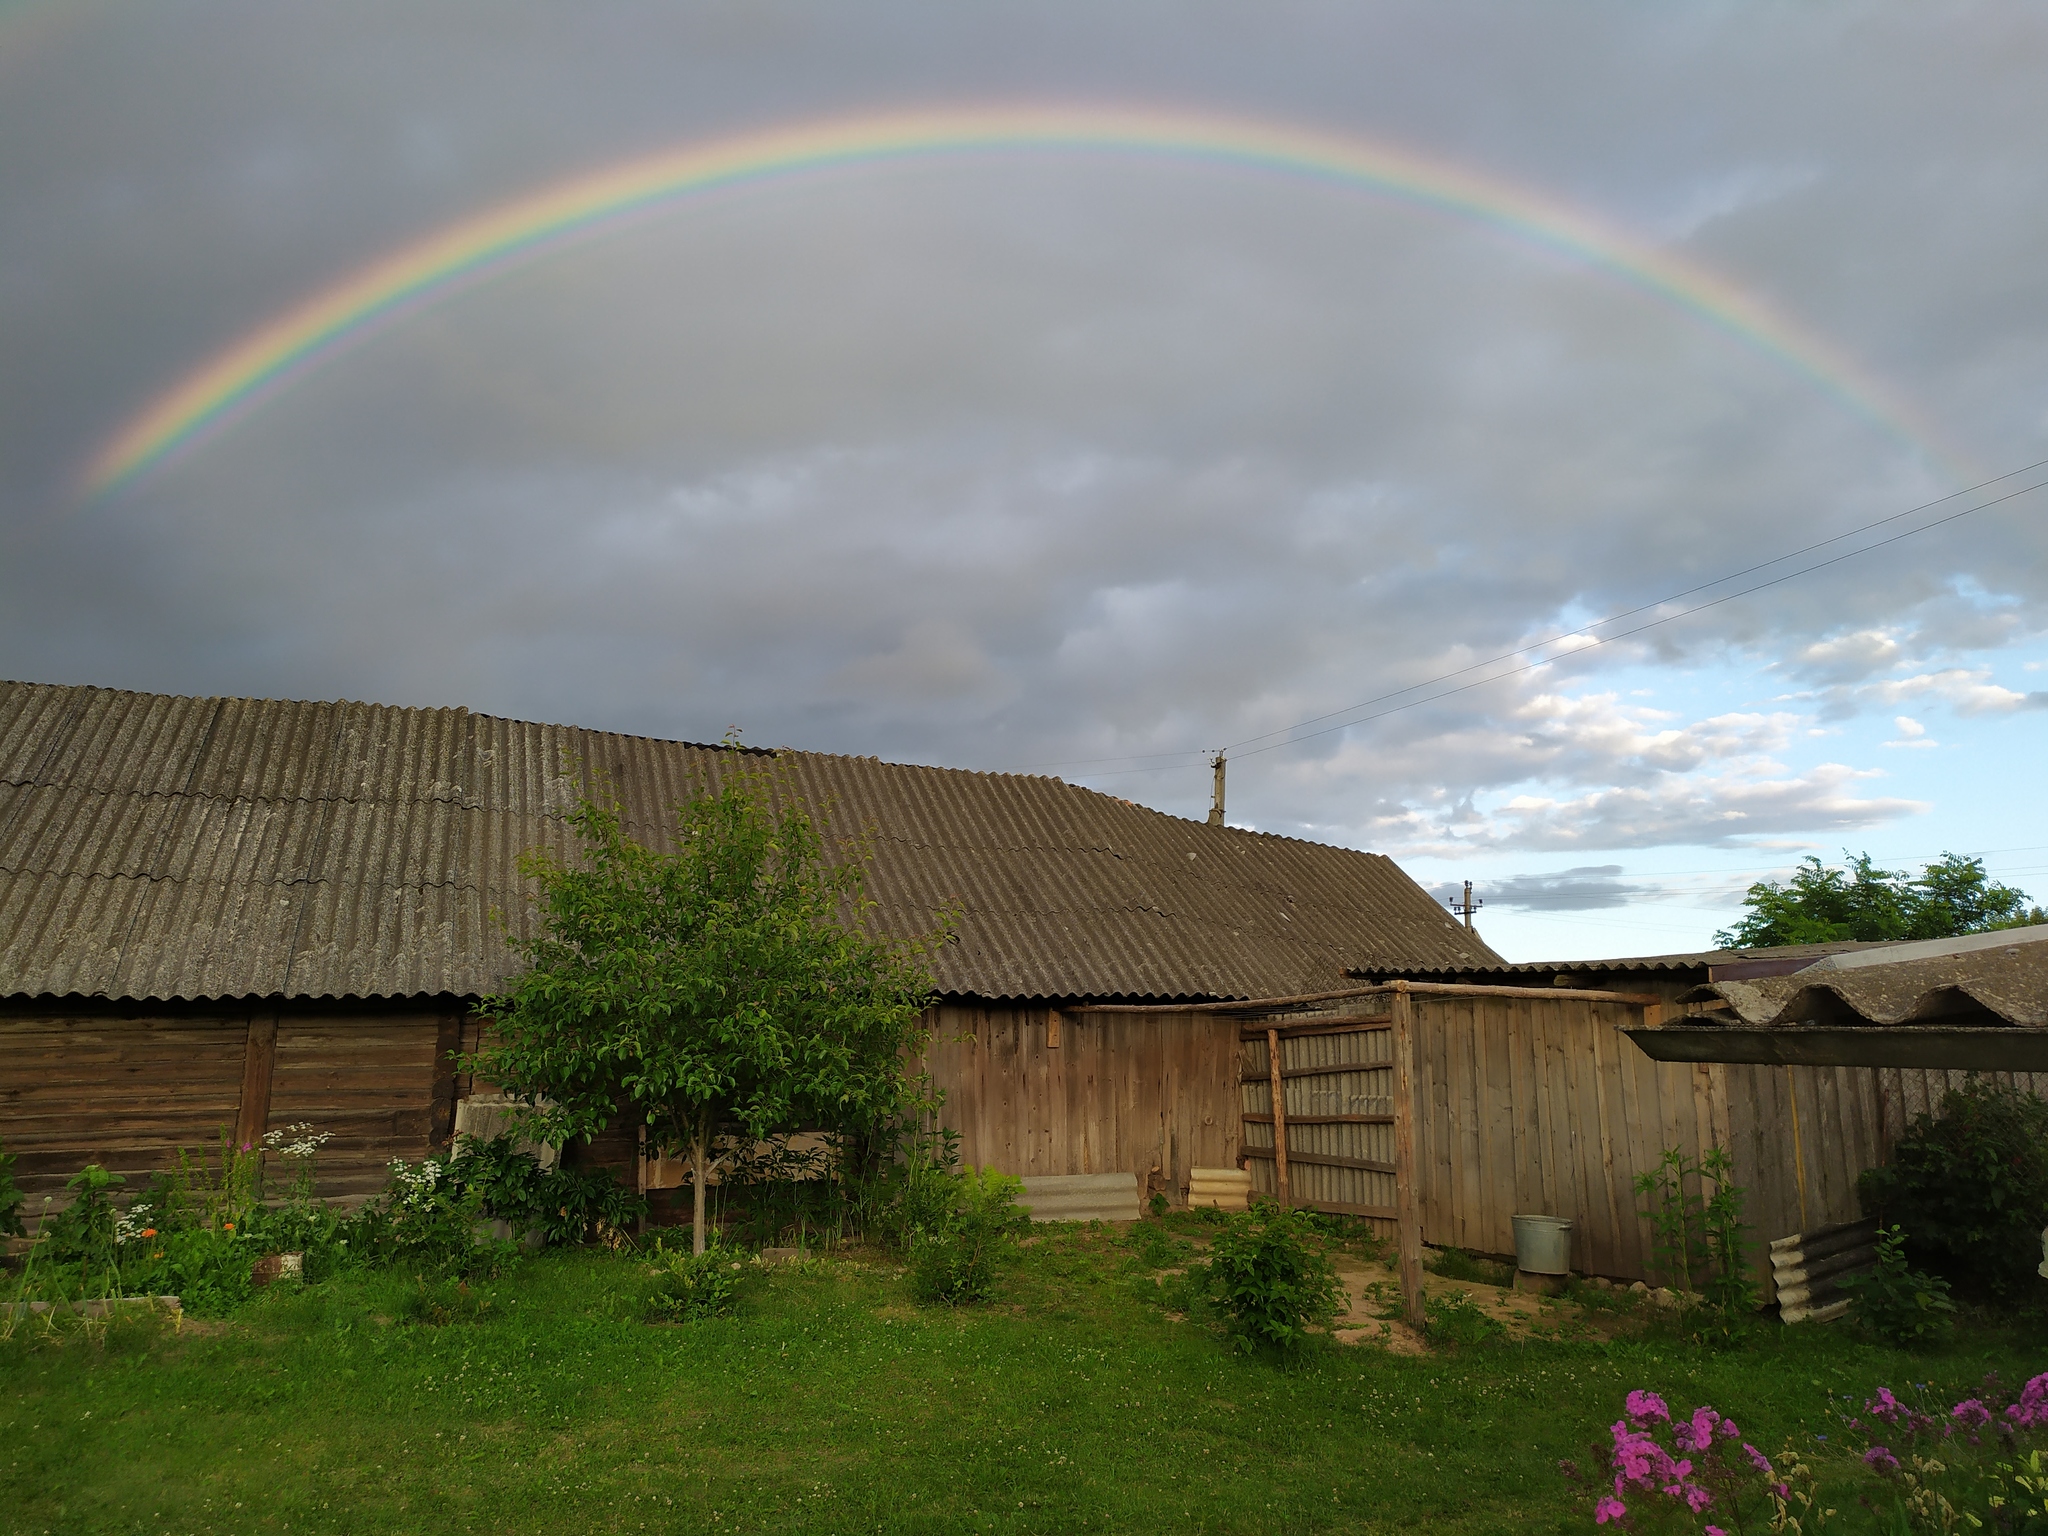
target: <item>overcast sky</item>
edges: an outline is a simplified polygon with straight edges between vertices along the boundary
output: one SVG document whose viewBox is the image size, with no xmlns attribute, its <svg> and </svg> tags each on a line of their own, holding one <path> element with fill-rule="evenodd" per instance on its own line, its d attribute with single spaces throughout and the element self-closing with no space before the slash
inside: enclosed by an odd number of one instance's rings
<svg viewBox="0 0 2048 1536">
<path fill-rule="evenodd" d="M 1953 848 L 2048 900 L 2048 835 L 2038 785 L 2048 723 L 2048 490 L 1909 532 L 2042 479 L 2015 479 L 1671 604 L 1662 600 L 2048 457 L 2048 11 L 2036 6 L 1116 4 L 949 5 L 108 3 L 0 4 L 0 675 L 144 689 L 441 705 L 655 734 L 1054 774 L 1185 816 L 1207 807 L 1207 751 L 1230 745 L 1233 823 L 1392 853 L 1431 889 L 1475 881 L 1485 936 L 1516 960 L 1698 948 L 1733 917 L 1742 887 L 1810 851 L 1916 865 Z M 818 119 L 993 105 L 1170 111 L 1346 136 L 1488 178 L 1706 270 L 1843 359 L 1834 384 L 1684 305 L 1506 228 L 1370 190 L 1209 159 L 1077 150 L 941 154 L 807 171 L 684 199 L 432 294 L 109 494 L 81 495 L 82 469 L 141 412 L 214 356 L 322 289 L 466 217 L 635 156 Z M 1910 537 L 1746 595 L 1729 595 L 1902 531 Z M 1641 610 L 1565 648 L 1521 649 L 1617 612 Z M 1845 377 L 1897 402 L 1887 421 L 1844 398 Z"/>
</svg>

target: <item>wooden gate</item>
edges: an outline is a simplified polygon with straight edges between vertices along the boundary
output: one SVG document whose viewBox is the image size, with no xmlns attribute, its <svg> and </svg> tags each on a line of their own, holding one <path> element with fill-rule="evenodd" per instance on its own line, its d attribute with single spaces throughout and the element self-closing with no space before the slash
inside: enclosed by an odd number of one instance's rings
<svg viewBox="0 0 2048 1536">
<path fill-rule="evenodd" d="M 1248 1160 L 1254 1190 L 1293 1205 L 1393 1222 L 1396 1216 L 1393 1020 L 1387 994 L 1343 1012 L 1243 1028 L 1241 1037 L 1242 1153 Z"/>
</svg>

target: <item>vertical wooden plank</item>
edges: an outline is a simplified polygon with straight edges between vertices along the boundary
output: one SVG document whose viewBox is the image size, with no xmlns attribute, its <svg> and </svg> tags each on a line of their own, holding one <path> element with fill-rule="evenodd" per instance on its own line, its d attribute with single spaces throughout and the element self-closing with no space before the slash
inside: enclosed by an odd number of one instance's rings
<svg viewBox="0 0 2048 1536">
<path fill-rule="evenodd" d="M 1458 1135 L 1453 1152 L 1457 1160 L 1454 1183 L 1459 1195 L 1461 1247 L 1478 1251 L 1496 1251 L 1483 1212 L 1484 1167 L 1482 1125 L 1483 1103 L 1478 1036 L 1484 1009 L 1491 1007 L 1477 999 L 1463 998 L 1446 1010 L 1448 1025 L 1458 1036 L 1449 1054 L 1457 1072 L 1453 1098 L 1458 1118 Z"/>
<path fill-rule="evenodd" d="M 1271 1088 L 1275 1154 L 1275 1176 L 1279 1203 L 1284 1207 L 1291 1203 L 1288 1157 L 1288 1142 L 1281 1049 L 1277 1028 L 1268 1028 L 1267 1033 L 1268 1066 Z"/>
<path fill-rule="evenodd" d="M 1441 1243 L 1457 1243 L 1457 1188 L 1455 1180 L 1455 1124 L 1451 1060 L 1450 1002 L 1441 995 L 1428 995 L 1419 999 L 1410 995 L 1410 1015 L 1416 1063 L 1424 1083 L 1414 1111 L 1421 1117 L 1418 1130 L 1428 1164 L 1421 1188 L 1422 1233 Z"/>
<path fill-rule="evenodd" d="M 1486 1089 L 1481 1108 L 1485 1119 L 1486 1159 L 1484 1174 L 1485 1218 L 1491 1238 L 1487 1250 L 1500 1253 L 1512 1252 L 1514 1164 L 1512 1069 L 1508 1042 L 1512 1021 L 1519 1004 L 1511 1000 L 1500 1000 L 1487 1010 L 1483 1056 L 1486 1074 Z"/>
<path fill-rule="evenodd" d="M 1792 1144 L 1794 1186 L 1801 1233 L 1811 1229 L 1802 1125 L 1796 1069 L 1790 1065 L 1784 1068 Z"/>
<path fill-rule="evenodd" d="M 1503 1009 L 1507 1025 L 1510 1162 L 1503 1194 L 1511 1215 L 1528 1211 L 1526 1170 L 1530 1169 L 1535 1156 L 1530 1112 L 1533 1102 L 1529 1068 L 1530 1004 L 1521 1000 L 1507 1000 Z"/>
<path fill-rule="evenodd" d="M 1656 1140 L 1659 1109 L 1657 1090 L 1657 1066 L 1641 1050 L 1631 1048 L 1619 1055 L 1623 1064 L 1622 1083 L 1625 1100 L 1623 1123 L 1625 1135 L 1626 1159 L 1621 1182 L 1628 1191 L 1636 1229 L 1636 1245 L 1647 1277 L 1653 1266 L 1652 1235 L 1634 1191 L 1635 1178 L 1654 1167 L 1658 1157 L 1651 1145 Z"/>
<path fill-rule="evenodd" d="M 262 1137 L 268 1127 L 279 1017 L 272 1010 L 251 1017 L 248 1027 L 236 1129 L 236 1144 L 247 1147 L 260 1146 Z"/>
<path fill-rule="evenodd" d="M 1595 1254 L 1604 1256 L 1612 1241 L 1602 1191 L 1598 1147 L 1597 1065 L 1592 1054 L 1592 1042 L 1605 1023 L 1604 1006 L 1582 1000 L 1572 1005 L 1572 1026 L 1566 1052 L 1569 1116 L 1566 1128 L 1569 1152 L 1573 1165 L 1574 1216 L 1573 1249 L 1577 1269 L 1583 1273 L 1605 1273 L 1592 1264 Z"/>
<path fill-rule="evenodd" d="M 1589 1045 L 1592 1063 L 1594 1113 L 1596 1117 L 1599 1191 L 1607 1229 L 1596 1262 L 1604 1267 L 1593 1270 L 1594 1254 L 1588 1252 L 1588 1271 L 1609 1276 L 1632 1276 L 1642 1273 L 1633 1215 L 1633 1198 L 1617 1188 L 1614 1117 L 1622 1112 L 1616 1051 L 1635 1049 L 1632 1044 L 1615 1039 L 1605 1020 L 1597 1022 Z"/>
<path fill-rule="evenodd" d="M 1535 1075 L 1537 1143 L 1540 1163 L 1540 1211 L 1547 1214 L 1568 1215 L 1560 1208 L 1557 1149 L 1559 1138 L 1557 1133 L 1558 1107 L 1553 1096 L 1554 1069 L 1558 1050 L 1557 1036 L 1560 1004 L 1547 999 L 1534 1005 L 1533 1012 L 1535 1050 L 1532 1065 Z"/>
<path fill-rule="evenodd" d="M 446 1013 L 439 1017 L 435 1048 L 433 1089 L 433 1117 L 430 1127 L 430 1140 L 436 1147 L 451 1143 L 456 1100 L 456 1074 L 455 1057 L 460 1048 L 462 1017 L 461 1013 Z"/>
<path fill-rule="evenodd" d="M 1407 1320 L 1418 1329 L 1423 1326 L 1421 1215 L 1416 1175 L 1415 1074 L 1414 1027 L 1410 995 L 1402 982 L 1394 981 L 1392 1000 L 1395 1194 L 1399 1277 Z"/>
</svg>

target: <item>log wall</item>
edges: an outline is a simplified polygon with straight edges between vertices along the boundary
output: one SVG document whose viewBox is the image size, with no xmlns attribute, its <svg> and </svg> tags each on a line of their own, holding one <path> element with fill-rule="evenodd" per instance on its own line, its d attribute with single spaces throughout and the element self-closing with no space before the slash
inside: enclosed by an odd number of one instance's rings
<svg viewBox="0 0 2048 1536">
<path fill-rule="evenodd" d="M 224 1128 L 236 1141 L 258 1141 L 265 1131 L 304 1122 L 331 1135 L 317 1162 L 320 1195 L 353 1203 L 384 1187 L 390 1158 L 417 1160 L 446 1142 L 452 1122 L 455 1083 L 445 1055 L 455 1047 L 462 1002 L 454 999 L 389 1006 L 257 1003 L 117 1006 L 104 1003 L 26 1002 L 0 1011 L 0 1141 L 17 1156 L 16 1179 L 28 1196 L 27 1215 L 39 1215 L 46 1195 L 61 1208 L 65 1181 L 90 1161 L 123 1175 L 132 1191 L 175 1162 L 178 1150 L 213 1152 Z"/>
</svg>

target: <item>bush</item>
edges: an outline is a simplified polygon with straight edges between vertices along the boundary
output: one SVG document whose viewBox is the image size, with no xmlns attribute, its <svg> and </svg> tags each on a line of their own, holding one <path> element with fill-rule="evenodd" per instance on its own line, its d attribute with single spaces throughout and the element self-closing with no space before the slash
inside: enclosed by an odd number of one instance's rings
<svg viewBox="0 0 2048 1536">
<path fill-rule="evenodd" d="M 1904 1227 L 1913 1255 L 1955 1281 L 1978 1285 L 2000 1300 L 2018 1300 L 2037 1288 L 2041 1229 L 2048 1224 L 2048 1101 L 1974 1080 L 1944 1095 L 1939 1115 L 1918 1115 L 1899 1140 L 1888 1165 L 1864 1172 L 1858 1186 L 1864 1211 L 1885 1224 Z"/>
<path fill-rule="evenodd" d="M 194 1315 L 216 1316 L 228 1313 L 250 1297 L 253 1263 L 269 1248 L 233 1228 L 197 1227 L 161 1232 L 130 1245 L 136 1252 L 127 1269 L 127 1288 L 131 1294 L 177 1295 L 183 1310 Z"/>
<path fill-rule="evenodd" d="M 1307 1214 L 1266 1202 L 1229 1219 L 1214 1241 L 1206 1274 L 1208 1292 L 1226 1315 L 1230 1329 L 1247 1351 L 1263 1346 L 1289 1352 L 1303 1343 L 1311 1326 L 1327 1324 L 1337 1313 L 1341 1294 L 1332 1265 L 1315 1240 L 1315 1226 Z"/>
<path fill-rule="evenodd" d="M 1029 1213 L 1015 1203 L 1022 1190 L 1021 1180 L 990 1168 L 972 1169 L 950 1179 L 950 1200 L 928 1213 L 925 1224 L 913 1231 L 909 1247 L 913 1290 L 920 1302 L 956 1305 L 983 1301 L 993 1294 L 1001 1266 L 1014 1250 L 1017 1237 L 1029 1224 Z"/>
<path fill-rule="evenodd" d="M 348 1244 L 359 1261 L 407 1268 L 416 1273 L 462 1274 L 478 1266 L 485 1256 L 480 1252 L 475 1230 L 484 1216 L 481 1192 L 445 1177 L 446 1165 L 430 1157 L 414 1167 L 401 1159 L 391 1160 L 391 1181 L 384 1195 L 364 1208 L 348 1226 Z"/>
<path fill-rule="evenodd" d="M 1955 1310 L 1946 1281 L 1909 1268 L 1904 1251 L 1904 1235 L 1900 1227 L 1881 1228 L 1877 1240 L 1877 1260 L 1873 1271 L 1842 1281 L 1841 1289 L 1851 1297 L 1853 1315 L 1860 1326 L 1880 1341 L 1897 1346 L 1915 1347 L 1941 1343 L 1952 1332 Z"/>
<path fill-rule="evenodd" d="M 713 1239 L 702 1253 L 657 1246 L 654 1257 L 658 1283 L 648 1307 L 655 1321 L 679 1322 L 729 1313 L 733 1309 L 744 1273 L 744 1261 L 736 1251 Z"/>
<path fill-rule="evenodd" d="M 557 1244 L 599 1241 L 616 1246 L 648 1209 L 645 1197 L 624 1187 L 609 1169 L 560 1167 L 543 1177 L 541 1189 L 543 1204 L 538 1213 L 539 1225 L 549 1243 Z"/>
</svg>

